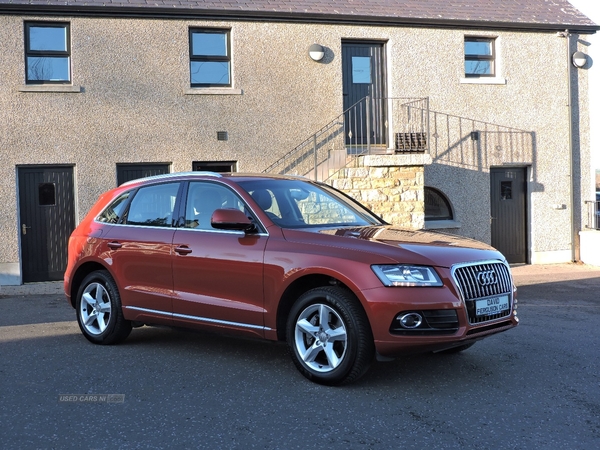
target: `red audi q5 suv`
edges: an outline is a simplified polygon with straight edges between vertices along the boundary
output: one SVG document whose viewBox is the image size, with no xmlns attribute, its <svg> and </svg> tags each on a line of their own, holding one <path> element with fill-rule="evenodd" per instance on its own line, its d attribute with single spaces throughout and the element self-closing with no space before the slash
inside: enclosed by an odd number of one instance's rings
<svg viewBox="0 0 600 450">
<path fill-rule="evenodd" d="M 246 335 L 276 341 L 286 341 L 295 365 L 305 377 L 319 383 L 332 385 L 352 382 L 362 376 L 375 359 L 383 360 L 419 352 L 461 352 L 483 338 L 517 326 L 516 293 L 509 266 L 502 254 L 484 243 L 442 233 L 403 229 L 387 224 L 348 196 L 322 183 L 295 177 L 194 172 L 170 174 L 131 181 L 104 194 L 71 235 L 64 288 L 84 336 L 95 344 L 113 344 L 124 340 L 133 328 L 144 325 L 170 325 Z"/>
</svg>

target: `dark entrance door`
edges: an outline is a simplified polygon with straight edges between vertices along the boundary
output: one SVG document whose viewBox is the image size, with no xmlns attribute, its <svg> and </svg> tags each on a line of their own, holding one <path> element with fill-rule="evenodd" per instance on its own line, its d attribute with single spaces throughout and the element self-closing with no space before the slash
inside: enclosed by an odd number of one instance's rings
<svg viewBox="0 0 600 450">
<path fill-rule="evenodd" d="M 170 164 L 166 163 L 143 163 L 139 164 L 135 163 L 121 163 L 117 165 L 117 186 L 131 180 L 152 176 L 166 174 L 170 172 Z"/>
<path fill-rule="evenodd" d="M 74 181 L 73 168 L 69 166 L 18 167 L 21 251 L 23 282 L 49 281 L 62 281 L 67 262 L 67 247 L 69 237 L 75 226 Z"/>
<path fill-rule="evenodd" d="M 383 43 L 363 42 L 342 42 L 343 89 L 343 107 L 345 112 L 352 107 L 347 113 L 345 119 L 346 127 L 345 132 L 347 145 L 387 144 L 386 129 L 386 115 L 385 98 L 386 94 L 385 81 L 385 56 Z M 353 106 L 367 96 L 371 97 L 368 107 L 363 102 L 353 108 Z"/>
<path fill-rule="evenodd" d="M 525 168 L 492 168 L 491 173 L 491 225 L 492 245 L 504 254 L 509 263 L 527 263 L 527 206 L 526 195 L 527 189 Z"/>
<path fill-rule="evenodd" d="M 222 173 L 237 172 L 237 161 L 194 161 L 192 164 L 192 171 L 209 171 L 213 172 Z"/>
</svg>

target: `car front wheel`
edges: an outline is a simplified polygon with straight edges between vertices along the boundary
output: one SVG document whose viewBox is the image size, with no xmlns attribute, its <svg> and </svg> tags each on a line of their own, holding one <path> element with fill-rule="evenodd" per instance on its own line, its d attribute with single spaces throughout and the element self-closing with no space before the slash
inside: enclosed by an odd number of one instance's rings
<svg viewBox="0 0 600 450">
<path fill-rule="evenodd" d="M 123 318 L 120 297 L 116 283 L 107 271 L 102 270 L 90 273 L 84 280 L 78 292 L 76 303 L 77 320 L 82 333 L 89 341 L 99 344 L 115 344 L 125 339 L 131 331 L 131 323 Z"/>
<path fill-rule="evenodd" d="M 310 290 L 301 296 L 291 310 L 287 327 L 287 340 L 294 363 L 300 372 L 307 378 L 318 383 L 329 385 L 345 384 L 356 380 L 366 372 L 374 358 L 374 345 L 371 331 L 364 311 L 356 298 L 349 291 L 336 287 L 323 287 Z"/>
</svg>

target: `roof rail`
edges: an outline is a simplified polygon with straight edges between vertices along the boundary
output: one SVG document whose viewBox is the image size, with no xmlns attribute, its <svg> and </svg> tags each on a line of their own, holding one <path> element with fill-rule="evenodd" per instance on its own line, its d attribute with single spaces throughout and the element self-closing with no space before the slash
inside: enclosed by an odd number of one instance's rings
<svg viewBox="0 0 600 450">
<path fill-rule="evenodd" d="M 208 171 L 188 171 L 186 172 L 175 172 L 164 174 L 157 175 L 130 180 L 122 184 L 121 186 L 132 184 L 140 181 L 141 180 L 157 180 L 173 178 L 179 176 L 202 176 L 223 177 L 220 173 Z"/>
</svg>

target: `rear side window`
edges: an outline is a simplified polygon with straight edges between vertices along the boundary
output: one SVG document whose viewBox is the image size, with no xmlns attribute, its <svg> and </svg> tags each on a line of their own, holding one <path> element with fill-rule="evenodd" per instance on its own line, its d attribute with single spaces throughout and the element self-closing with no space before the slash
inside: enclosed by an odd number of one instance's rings
<svg viewBox="0 0 600 450">
<path fill-rule="evenodd" d="M 132 200 L 126 217 L 123 223 L 130 225 L 139 225 L 161 227 L 172 227 L 172 222 L 173 212 L 179 188 L 179 183 L 167 183 L 144 187 L 139 189 Z"/>
<path fill-rule="evenodd" d="M 99 222 L 110 223 L 118 223 L 124 213 L 128 197 L 129 199 L 130 191 L 122 194 L 109 205 L 100 215 L 97 219 Z"/>
</svg>

